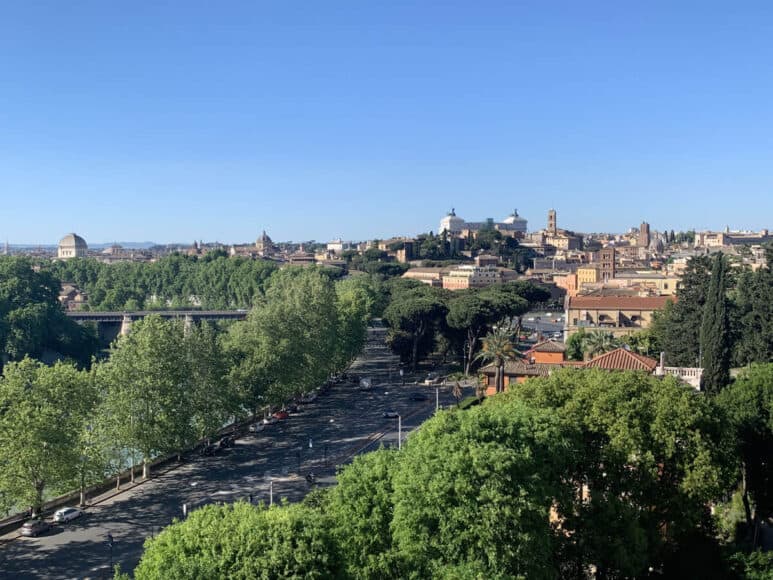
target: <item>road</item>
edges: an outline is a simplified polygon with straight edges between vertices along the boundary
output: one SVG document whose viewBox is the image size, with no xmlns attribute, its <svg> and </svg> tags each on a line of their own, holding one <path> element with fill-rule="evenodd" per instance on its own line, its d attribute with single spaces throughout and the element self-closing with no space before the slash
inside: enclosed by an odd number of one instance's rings
<svg viewBox="0 0 773 580">
<path fill-rule="evenodd" d="M 563 331 L 564 321 L 564 312 L 540 312 L 529 312 L 522 317 L 522 324 L 525 330 L 540 332 L 546 337 L 555 333 Z"/>
<path fill-rule="evenodd" d="M 311 489 L 304 476 L 314 471 L 320 485 L 332 485 L 337 464 L 345 463 L 355 454 L 382 444 L 397 445 L 397 419 L 384 419 L 381 413 L 391 409 L 402 415 L 403 437 L 433 414 L 435 409 L 435 388 L 399 384 L 396 359 L 384 346 L 384 328 L 370 329 L 368 345 L 350 372 L 373 378 L 374 387 L 364 392 L 351 384 L 338 385 L 286 420 L 267 427 L 263 432 L 238 439 L 235 446 L 214 457 L 193 457 L 177 468 L 159 473 L 144 483 L 88 509 L 85 516 L 68 524 L 55 526 L 53 530 L 37 538 L 20 538 L 0 544 L 0 578 L 26 579 L 37 578 L 56 579 L 113 577 L 110 571 L 111 554 L 106 541 L 108 532 L 113 536 L 112 562 L 120 563 L 124 571 L 133 571 L 141 555 L 143 542 L 182 514 L 182 503 L 194 506 L 212 502 L 246 500 L 251 493 L 254 501 L 269 502 L 269 487 L 273 486 L 274 502 L 284 497 L 296 502 Z M 449 388 L 440 390 L 440 405 L 453 403 Z M 410 401 L 410 394 L 419 391 L 429 396 L 427 401 Z"/>
</svg>

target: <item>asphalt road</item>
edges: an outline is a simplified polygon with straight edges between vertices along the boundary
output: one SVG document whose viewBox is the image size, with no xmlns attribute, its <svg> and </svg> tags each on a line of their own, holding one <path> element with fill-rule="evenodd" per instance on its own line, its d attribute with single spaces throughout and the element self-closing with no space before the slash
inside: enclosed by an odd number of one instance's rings
<svg viewBox="0 0 773 580">
<path fill-rule="evenodd" d="M 178 468 L 160 473 L 140 485 L 88 509 L 85 516 L 54 529 L 37 538 L 19 538 L 0 545 L 0 578 L 29 579 L 110 578 L 111 551 L 105 540 L 109 532 L 113 538 L 112 561 L 120 564 L 125 571 L 132 571 L 141 556 L 143 542 L 182 514 L 183 502 L 193 507 L 207 503 L 246 500 L 251 493 L 255 502 L 269 502 L 269 488 L 273 487 L 274 502 L 284 498 L 294 501 L 301 499 L 311 488 L 304 477 L 310 472 L 316 473 L 318 485 L 334 485 L 336 465 L 347 463 L 355 454 L 379 446 L 397 444 L 397 419 L 382 418 L 383 411 L 394 410 L 402 415 L 403 437 L 435 412 L 435 388 L 400 384 L 396 359 L 384 346 L 384 329 L 369 329 L 369 345 L 350 371 L 364 377 L 372 377 L 374 388 L 364 391 L 351 383 L 338 385 L 288 419 L 267 427 L 263 432 L 238 439 L 235 446 L 214 457 L 193 457 Z M 440 388 L 440 405 L 453 403 L 449 388 Z M 416 392 L 427 393 L 428 401 L 410 401 L 410 395 Z"/>
<path fill-rule="evenodd" d="M 554 333 L 563 331 L 564 321 L 564 312 L 529 312 L 522 317 L 522 324 L 525 330 L 540 332 L 544 335 L 551 335 Z"/>
</svg>

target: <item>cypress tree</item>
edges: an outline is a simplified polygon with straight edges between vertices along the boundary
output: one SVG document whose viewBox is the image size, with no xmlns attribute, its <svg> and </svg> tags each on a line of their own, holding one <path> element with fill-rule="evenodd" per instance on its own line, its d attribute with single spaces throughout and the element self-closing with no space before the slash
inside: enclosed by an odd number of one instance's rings
<svg viewBox="0 0 773 580">
<path fill-rule="evenodd" d="M 731 350 L 731 343 L 726 294 L 727 265 L 722 253 L 718 252 L 713 261 L 711 276 L 703 312 L 702 322 L 700 332 L 700 343 L 702 355 L 701 365 L 703 369 L 703 381 L 704 389 L 711 393 L 717 393 L 729 383 L 729 374 Z"/>
</svg>

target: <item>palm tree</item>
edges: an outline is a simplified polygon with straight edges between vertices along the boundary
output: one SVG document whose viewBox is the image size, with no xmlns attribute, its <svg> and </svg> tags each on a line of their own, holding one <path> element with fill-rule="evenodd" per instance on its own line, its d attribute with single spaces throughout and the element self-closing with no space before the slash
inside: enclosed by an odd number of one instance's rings
<svg viewBox="0 0 773 580">
<path fill-rule="evenodd" d="M 596 356 L 613 350 L 619 346 L 619 342 L 612 333 L 601 331 L 594 331 L 587 334 L 584 339 L 584 352 L 588 358 L 592 358 Z"/>
<path fill-rule="evenodd" d="M 508 328 L 497 328 L 483 339 L 482 349 L 476 358 L 496 365 L 496 376 L 495 381 L 497 394 L 504 391 L 504 367 L 506 361 L 515 359 L 517 356 L 512 340 L 512 336 Z"/>
</svg>

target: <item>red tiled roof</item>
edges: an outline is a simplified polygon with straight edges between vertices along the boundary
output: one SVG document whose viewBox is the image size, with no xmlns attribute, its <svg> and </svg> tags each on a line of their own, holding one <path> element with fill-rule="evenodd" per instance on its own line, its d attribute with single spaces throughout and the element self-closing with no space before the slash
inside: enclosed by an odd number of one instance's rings
<svg viewBox="0 0 773 580">
<path fill-rule="evenodd" d="M 558 363 L 533 363 L 523 360 L 505 361 L 505 375 L 516 376 L 547 376 L 553 371 L 566 367 L 573 367 L 582 366 L 583 363 L 575 361 L 565 361 Z M 486 374 L 490 373 L 493 374 L 496 372 L 496 366 L 492 364 L 480 368 L 480 371 Z"/>
<path fill-rule="evenodd" d="M 561 343 L 556 342 L 551 340 L 547 340 L 536 344 L 524 354 L 527 355 L 532 352 L 555 353 L 562 353 L 566 351 L 566 347 Z"/>
<path fill-rule="evenodd" d="M 648 297 L 630 296 L 575 296 L 569 298 L 568 309 L 615 309 L 638 310 L 658 310 L 664 308 L 667 302 L 674 298 L 670 296 L 652 296 Z"/>
<path fill-rule="evenodd" d="M 652 373 L 659 363 L 654 359 L 634 353 L 623 348 L 619 348 L 598 356 L 587 362 L 582 366 L 586 368 L 599 368 L 609 370 L 640 370 Z"/>
</svg>

